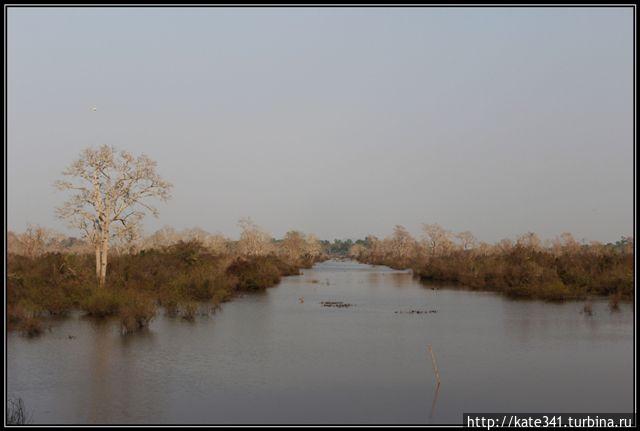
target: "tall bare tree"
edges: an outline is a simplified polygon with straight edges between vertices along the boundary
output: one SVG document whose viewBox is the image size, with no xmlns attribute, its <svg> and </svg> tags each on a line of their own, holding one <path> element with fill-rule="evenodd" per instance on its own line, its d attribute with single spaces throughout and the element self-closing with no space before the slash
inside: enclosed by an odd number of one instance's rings
<svg viewBox="0 0 640 431">
<path fill-rule="evenodd" d="M 138 231 L 140 223 L 147 211 L 157 216 L 158 210 L 147 202 L 150 198 L 158 198 L 165 201 L 170 197 L 171 184 L 161 178 L 156 171 L 156 163 L 144 154 L 136 157 L 125 151 L 118 152 L 111 146 L 103 145 L 97 149 L 87 148 L 81 154 L 62 174 L 69 180 L 57 181 L 55 185 L 60 190 L 70 190 L 75 193 L 56 211 L 59 217 L 67 220 L 70 226 L 82 230 L 86 239 L 94 246 L 96 259 L 96 273 L 100 286 L 104 286 L 106 278 L 107 260 L 110 242 L 114 238 L 121 239 L 134 236 Z"/>
</svg>

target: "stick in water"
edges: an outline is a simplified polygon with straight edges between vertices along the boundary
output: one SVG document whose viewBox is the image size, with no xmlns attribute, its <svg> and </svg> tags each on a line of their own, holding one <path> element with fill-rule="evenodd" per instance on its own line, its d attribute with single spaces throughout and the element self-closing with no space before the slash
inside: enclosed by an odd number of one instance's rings
<svg viewBox="0 0 640 431">
<path fill-rule="evenodd" d="M 429 352 L 431 356 L 433 366 L 436 378 L 437 384 L 439 386 L 441 381 L 439 372 L 437 364 L 432 348 L 431 344 L 429 344 L 428 347 Z"/>
</svg>

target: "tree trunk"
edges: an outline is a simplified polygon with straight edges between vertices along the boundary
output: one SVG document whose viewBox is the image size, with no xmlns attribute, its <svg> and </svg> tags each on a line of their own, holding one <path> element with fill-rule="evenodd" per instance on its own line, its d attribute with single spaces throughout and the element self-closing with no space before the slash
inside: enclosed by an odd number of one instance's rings
<svg viewBox="0 0 640 431">
<path fill-rule="evenodd" d="M 105 236 L 102 241 L 102 247 L 100 259 L 100 275 L 99 282 L 101 287 L 104 287 L 106 279 L 107 260 L 108 250 L 108 236 Z"/>
<path fill-rule="evenodd" d="M 101 267 L 101 252 L 100 243 L 96 241 L 95 246 L 96 266 L 96 278 L 99 282 L 100 281 Z"/>
</svg>

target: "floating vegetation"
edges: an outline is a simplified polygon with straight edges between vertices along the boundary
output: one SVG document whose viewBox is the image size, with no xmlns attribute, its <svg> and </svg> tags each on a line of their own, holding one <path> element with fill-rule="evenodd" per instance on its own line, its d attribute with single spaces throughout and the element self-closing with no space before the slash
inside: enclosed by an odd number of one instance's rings
<svg viewBox="0 0 640 431">
<path fill-rule="evenodd" d="M 341 301 L 323 301 L 322 300 L 321 305 L 325 307 L 344 308 L 351 307 L 355 304 L 345 303 Z"/>
<path fill-rule="evenodd" d="M 431 314 L 439 312 L 436 310 L 408 310 L 406 311 L 402 310 L 398 310 L 393 313 L 398 314 Z"/>
</svg>

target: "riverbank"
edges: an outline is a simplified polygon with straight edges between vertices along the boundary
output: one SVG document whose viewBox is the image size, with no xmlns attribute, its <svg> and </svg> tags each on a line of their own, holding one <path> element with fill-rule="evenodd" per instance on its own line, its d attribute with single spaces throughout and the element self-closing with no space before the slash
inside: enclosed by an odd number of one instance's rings
<svg viewBox="0 0 640 431">
<path fill-rule="evenodd" d="M 352 255 L 358 262 L 387 266 L 397 269 L 411 269 L 415 277 L 424 283 L 440 282 L 460 285 L 472 290 L 495 291 L 514 298 L 529 298 L 553 301 L 586 299 L 591 296 L 601 296 L 608 297 L 612 309 L 617 309 L 620 301 L 632 300 L 634 294 L 633 281 L 633 253 L 621 251 L 611 248 L 598 248 L 587 246 L 575 250 L 559 252 L 522 246 L 515 246 L 508 249 L 495 249 L 488 253 L 482 253 L 475 250 L 456 250 L 434 256 L 419 254 L 408 259 L 388 254 L 377 254 L 368 250 Z"/>
<path fill-rule="evenodd" d="M 310 267 L 323 257 L 299 257 L 295 259 L 286 259 L 275 254 L 261 255 L 214 254 L 197 242 L 180 242 L 169 247 L 147 250 L 132 254 L 114 255 L 110 262 L 107 286 L 101 288 L 97 287 L 92 265 L 94 257 L 90 254 L 46 253 L 33 258 L 9 253 L 7 283 L 7 322 L 10 330 L 18 330 L 28 336 L 38 336 L 43 330 L 42 317 L 63 316 L 74 310 L 80 310 L 90 317 L 101 318 L 116 316 L 120 318 L 123 333 L 135 331 L 146 327 L 160 306 L 169 314 L 190 321 L 203 306 L 211 311 L 240 293 L 263 290 L 278 284 L 282 276 L 299 274 L 301 268 Z"/>
</svg>

